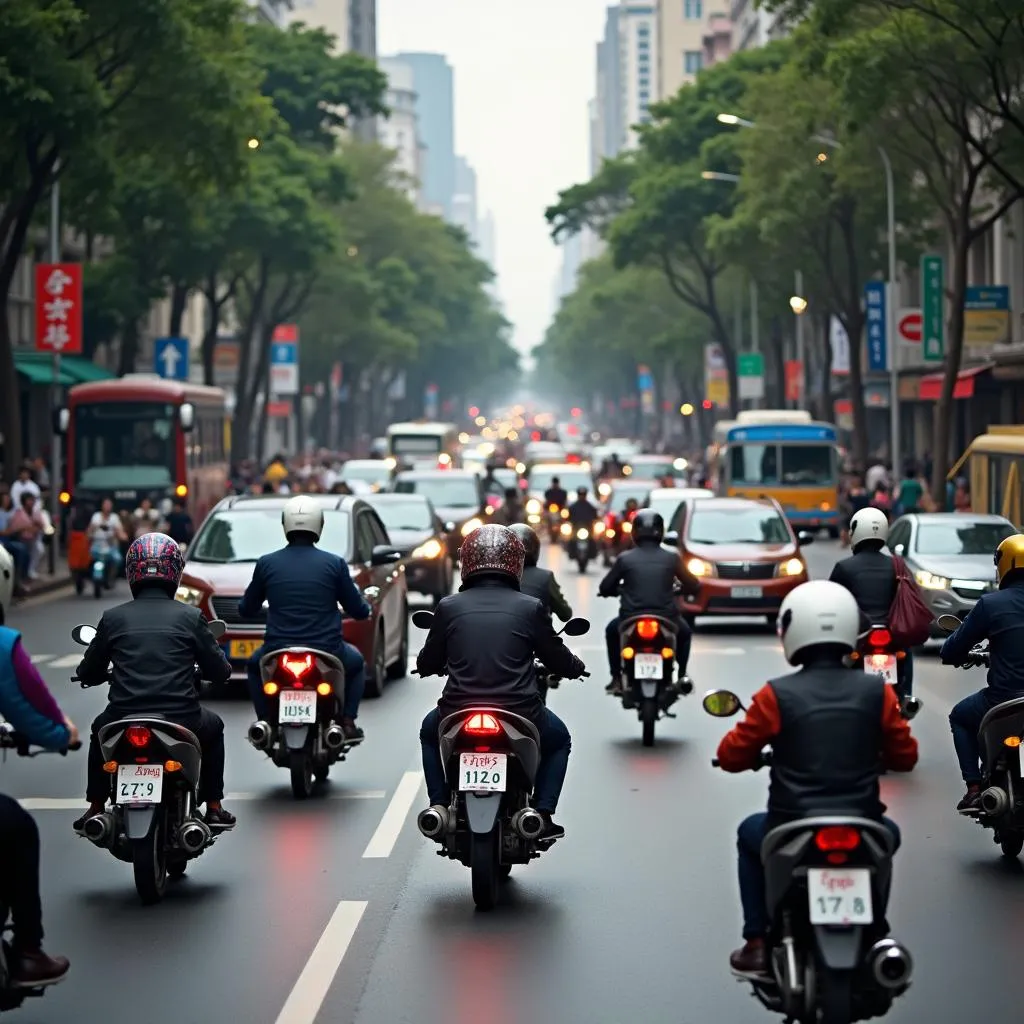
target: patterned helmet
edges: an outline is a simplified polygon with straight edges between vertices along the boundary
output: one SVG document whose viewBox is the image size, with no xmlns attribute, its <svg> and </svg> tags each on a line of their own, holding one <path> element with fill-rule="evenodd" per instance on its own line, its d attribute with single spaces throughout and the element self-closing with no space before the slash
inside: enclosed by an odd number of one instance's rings
<svg viewBox="0 0 1024 1024">
<path fill-rule="evenodd" d="M 540 553 L 540 540 L 533 528 L 525 524 L 513 524 L 509 528 L 518 538 L 525 548 L 525 565 L 534 567 L 538 564 Z"/>
<path fill-rule="evenodd" d="M 500 573 L 513 577 L 518 584 L 522 580 L 525 558 L 525 548 L 517 536 L 509 528 L 495 524 L 489 524 L 479 527 L 467 536 L 460 549 L 461 576 L 464 581 L 483 573 Z"/>
<path fill-rule="evenodd" d="M 138 586 L 159 585 L 173 592 L 178 587 L 184 568 L 184 560 L 178 542 L 163 533 L 149 533 L 138 538 L 130 545 L 126 558 L 126 576 L 133 593 Z"/>
</svg>

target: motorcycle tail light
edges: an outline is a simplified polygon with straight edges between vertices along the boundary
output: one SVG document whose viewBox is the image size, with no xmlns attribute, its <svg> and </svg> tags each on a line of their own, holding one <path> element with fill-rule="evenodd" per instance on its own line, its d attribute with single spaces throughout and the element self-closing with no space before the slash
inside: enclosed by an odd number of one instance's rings
<svg viewBox="0 0 1024 1024">
<path fill-rule="evenodd" d="M 625 534 L 630 534 L 632 530 L 632 521 L 625 521 L 622 525 L 622 532 Z"/>
<path fill-rule="evenodd" d="M 133 747 L 140 749 L 149 745 L 152 736 L 151 731 L 148 727 L 139 725 L 132 725 L 126 729 L 125 734 L 128 741 Z"/>
<path fill-rule="evenodd" d="M 675 652 L 672 648 L 668 647 L 664 647 L 661 652 L 662 659 L 671 659 L 675 657 Z"/>
<path fill-rule="evenodd" d="M 297 657 L 284 653 L 279 660 L 279 666 L 293 678 L 295 686 L 301 686 L 303 678 L 312 671 L 314 663 L 313 655 L 309 654 L 302 657 Z"/>
<path fill-rule="evenodd" d="M 276 696 L 279 691 L 279 687 L 277 683 L 272 681 L 268 681 L 263 684 L 263 691 L 268 696 Z"/>
<path fill-rule="evenodd" d="M 493 715 L 486 713 L 474 713 L 464 723 L 463 730 L 466 734 L 476 736 L 494 736 L 500 734 L 502 728 L 499 722 Z"/>
<path fill-rule="evenodd" d="M 640 638 L 646 640 L 652 640 L 659 634 L 659 626 L 657 621 L 652 619 L 640 619 L 636 625 L 637 632 Z"/>
<path fill-rule="evenodd" d="M 860 833 L 856 828 L 845 826 L 831 826 L 818 830 L 815 836 L 815 843 L 819 850 L 824 852 L 843 851 L 850 851 L 856 849 L 860 843 Z"/>
<path fill-rule="evenodd" d="M 891 645 L 892 641 L 892 634 L 887 628 L 875 628 L 870 631 L 867 638 L 868 645 L 877 649 L 885 648 Z"/>
<path fill-rule="evenodd" d="M 330 683 L 322 680 L 317 686 L 317 693 L 321 696 L 325 697 L 330 695 L 332 692 L 332 687 Z"/>
</svg>

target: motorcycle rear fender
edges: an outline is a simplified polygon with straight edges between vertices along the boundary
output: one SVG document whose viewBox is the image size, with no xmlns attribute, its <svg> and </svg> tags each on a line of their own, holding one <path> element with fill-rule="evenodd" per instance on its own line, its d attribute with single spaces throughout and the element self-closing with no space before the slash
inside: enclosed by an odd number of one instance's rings
<svg viewBox="0 0 1024 1024">
<path fill-rule="evenodd" d="M 460 735 L 464 721 L 471 714 L 477 711 L 492 714 L 499 719 L 505 731 L 505 740 L 511 748 L 511 753 L 519 762 L 532 787 L 540 760 L 539 736 L 536 729 L 530 721 L 516 714 L 496 708 L 481 705 L 445 717 L 440 724 L 439 740 L 442 763 L 447 767 L 457 747 L 471 748 L 474 744 L 464 739 L 460 743 Z"/>
<path fill-rule="evenodd" d="M 157 805 L 142 807 L 123 807 L 125 837 L 130 840 L 139 840 L 144 839 L 148 836 L 154 821 L 154 817 Z"/>
<path fill-rule="evenodd" d="M 260 660 L 261 679 L 266 682 L 274 678 L 280 656 L 285 653 L 301 656 L 308 654 L 314 655 L 318 671 L 323 679 L 330 682 L 339 700 L 343 702 L 344 698 L 345 676 L 343 665 L 335 655 L 321 650 L 305 647 L 290 647 L 276 650 L 262 656 Z"/>
<path fill-rule="evenodd" d="M 470 792 L 464 794 L 467 818 L 470 833 L 488 835 L 494 828 L 500 810 L 502 794 L 496 793 L 482 794 Z"/>
<path fill-rule="evenodd" d="M 282 727 L 281 731 L 283 735 L 285 747 L 290 751 L 302 750 L 306 745 L 309 734 L 310 725 L 287 725 Z"/>
<path fill-rule="evenodd" d="M 1005 758 L 1007 771 L 1016 780 L 1021 779 L 1019 753 L 1018 749 L 1006 747 L 1003 742 L 1007 737 L 1024 735 L 1024 698 L 1018 698 L 1002 703 L 989 710 L 984 717 L 979 728 L 979 744 L 986 779 L 998 769 L 1000 760 Z"/>
<path fill-rule="evenodd" d="M 826 967 L 833 970 L 852 970 L 858 966 L 861 958 L 863 931 L 863 926 L 855 926 L 841 929 L 824 926 L 814 926 L 815 941 L 820 955 L 821 963 Z"/>
<path fill-rule="evenodd" d="M 104 761 L 118 761 L 129 764 L 127 757 L 118 754 L 139 753 L 128 746 L 124 739 L 127 728 L 132 725 L 144 725 L 151 729 L 153 736 L 150 747 L 145 749 L 152 763 L 162 763 L 168 760 L 178 761 L 182 766 L 180 774 L 193 788 L 198 785 L 201 767 L 201 751 L 198 739 L 191 731 L 160 716 L 139 716 L 112 722 L 100 729 L 97 737 Z"/>
<path fill-rule="evenodd" d="M 658 688 L 659 683 L 655 680 L 642 680 L 640 684 L 643 697 L 649 699 L 657 696 Z"/>
<path fill-rule="evenodd" d="M 621 620 L 619 627 L 619 635 L 620 647 L 627 646 L 630 638 L 634 631 L 636 623 L 641 619 L 653 619 L 658 622 L 661 632 L 661 647 L 670 647 L 675 649 L 677 637 L 677 622 L 656 613 L 644 613 L 632 615 Z"/>
</svg>

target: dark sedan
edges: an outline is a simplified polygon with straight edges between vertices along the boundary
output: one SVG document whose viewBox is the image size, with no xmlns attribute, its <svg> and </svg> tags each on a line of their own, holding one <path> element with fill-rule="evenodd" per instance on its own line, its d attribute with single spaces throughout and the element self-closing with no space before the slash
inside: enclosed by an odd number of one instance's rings
<svg viewBox="0 0 1024 1024">
<path fill-rule="evenodd" d="M 439 470 L 435 471 L 407 471 L 397 474 L 391 486 L 391 492 L 399 494 L 418 494 L 427 498 L 444 522 L 448 537 L 449 553 L 456 562 L 459 548 L 465 536 L 483 524 L 485 503 L 480 477 L 473 472 L 461 470 Z"/>
<path fill-rule="evenodd" d="M 436 604 L 451 592 L 454 572 L 453 562 L 448 549 L 448 539 L 444 524 L 427 498 L 419 494 L 386 493 L 369 496 L 365 499 L 377 512 L 386 527 L 390 540 L 405 558 L 407 585 L 411 591 L 431 596 Z"/>
</svg>

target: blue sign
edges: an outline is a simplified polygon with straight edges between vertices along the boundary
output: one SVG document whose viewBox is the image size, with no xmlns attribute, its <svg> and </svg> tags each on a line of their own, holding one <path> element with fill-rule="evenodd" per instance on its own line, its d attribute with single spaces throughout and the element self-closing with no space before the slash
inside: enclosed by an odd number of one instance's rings
<svg viewBox="0 0 1024 1024">
<path fill-rule="evenodd" d="M 164 379 L 187 381 L 189 377 L 189 343 L 187 338 L 173 337 L 157 338 L 154 343 L 154 362 L 155 372 Z"/>
<path fill-rule="evenodd" d="M 968 286 L 965 291 L 964 310 L 985 310 L 1004 311 L 1009 310 L 1009 286 Z"/>
<path fill-rule="evenodd" d="M 836 443 L 838 438 L 837 430 L 831 426 L 819 424 L 788 424 L 784 425 L 763 425 L 731 428 L 727 433 L 727 444 L 775 441 L 780 442 L 811 442 Z"/>
<path fill-rule="evenodd" d="M 298 347 L 296 343 L 290 342 L 274 341 L 272 344 L 270 361 L 272 366 L 282 366 L 297 365 L 298 361 Z"/>
<path fill-rule="evenodd" d="M 640 392 L 644 393 L 653 391 L 653 377 L 649 368 L 642 365 L 638 367 L 637 387 Z"/>
<path fill-rule="evenodd" d="M 884 281 L 869 281 L 865 287 L 865 305 L 868 353 L 868 371 L 873 372 L 884 372 L 888 369 L 887 350 L 886 288 Z"/>
</svg>

